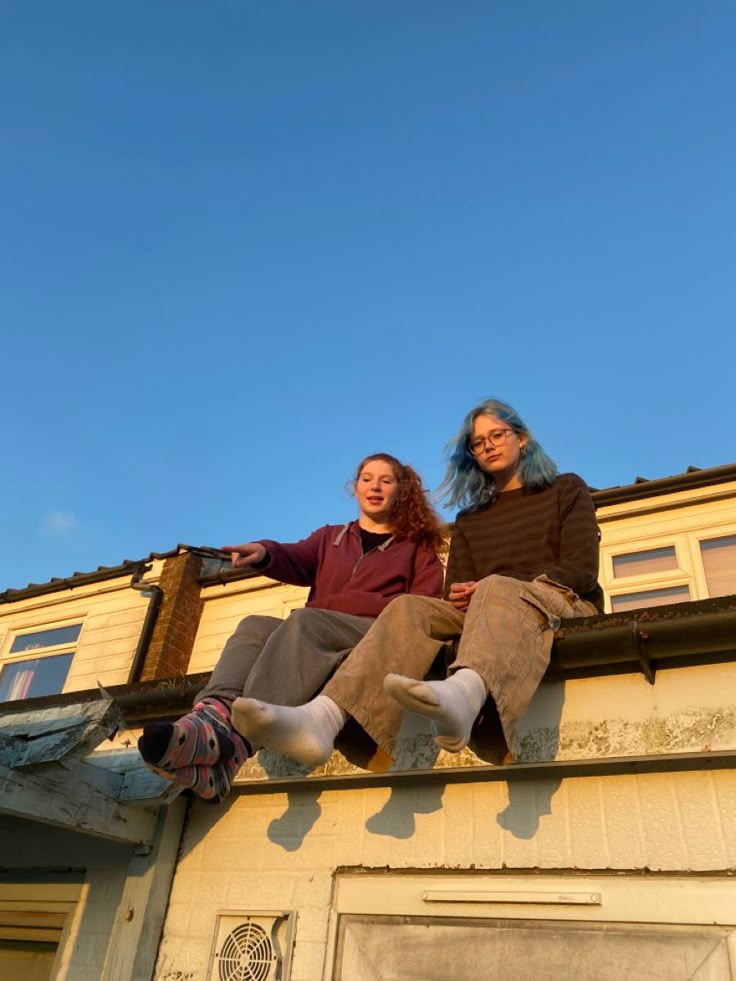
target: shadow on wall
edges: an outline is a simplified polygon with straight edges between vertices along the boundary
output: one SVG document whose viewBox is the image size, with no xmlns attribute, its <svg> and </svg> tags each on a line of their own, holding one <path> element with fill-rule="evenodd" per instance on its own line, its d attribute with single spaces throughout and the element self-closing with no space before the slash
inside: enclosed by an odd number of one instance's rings
<svg viewBox="0 0 736 981">
<path fill-rule="evenodd" d="M 312 788 L 306 780 L 297 787 L 287 792 L 287 807 L 283 814 L 271 821 L 267 830 L 268 839 L 288 852 L 298 851 L 307 835 L 314 826 L 321 815 L 322 811 L 318 801 L 321 792 L 319 788 Z M 268 777 L 276 778 L 283 775 L 284 757 L 267 749 L 260 749 L 257 760 Z M 293 768 L 293 776 L 306 776 L 311 772 L 310 768 L 291 761 Z"/>
<path fill-rule="evenodd" d="M 442 783 L 429 787 L 414 788 L 408 787 L 404 788 L 394 787 L 388 799 L 380 811 L 367 819 L 365 827 L 369 833 L 400 839 L 409 839 L 415 834 L 416 828 L 415 818 L 417 814 L 426 814 L 435 812 L 441 809 L 443 796 L 446 784 Z"/>
<path fill-rule="evenodd" d="M 515 757 L 518 762 L 548 762 L 556 759 L 559 749 L 562 710 L 565 702 L 565 682 L 550 682 L 540 686 L 517 730 L 514 748 Z M 508 805 L 496 815 L 499 826 L 519 839 L 530 839 L 534 837 L 539 827 L 540 818 L 552 813 L 552 798 L 561 785 L 561 779 L 555 778 L 547 780 L 536 779 L 532 782 L 511 779 L 508 783 Z"/>
<path fill-rule="evenodd" d="M 564 682 L 544 684 L 536 694 L 528 712 L 518 730 L 515 748 L 518 762 L 543 762 L 555 759 L 559 748 L 560 721 L 565 698 Z M 388 799 L 381 809 L 366 820 L 365 828 L 369 833 L 404 840 L 413 837 L 416 832 L 416 815 L 436 812 L 441 809 L 446 784 L 439 779 L 435 785 L 393 787 Z M 560 779 L 526 781 L 513 779 L 508 782 L 508 804 L 496 817 L 497 825 L 518 839 L 532 839 L 538 831 L 540 819 L 552 812 L 552 800 L 561 783 Z M 323 812 L 319 804 L 320 789 L 311 788 L 306 781 L 287 793 L 288 804 L 284 813 L 270 823 L 267 834 L 270 841 L 289 852 L 297 852 Z M 432 769 L 440 752 L 426 727 L 426 720 L 406 719 L 402 729 L 394 770 Z M 482 728 L 474 734 L 473 748 L 482 759 L 498 762 L 498 737 L 500 730 L 489 718 L 487 737 L 484 743 Z M 277 754 L 262 749 L 258 760 L 266 773 L 275 776 L 283 775 L 283 759 Z M 310 769 L 296 765 L 295 775 L 308 775 Z"/>
<path fill-rule="evenodd" d="M 296 790 L 287 792 L 287 808 L 284 813 L 270 823 L 267 830 L 268 839 L 288 852 L 298 851 L 307 835 L 321 815 L 322 810 L 318 802 L 321 790 L 309 788 L 308 784 Z"/>
</svg>

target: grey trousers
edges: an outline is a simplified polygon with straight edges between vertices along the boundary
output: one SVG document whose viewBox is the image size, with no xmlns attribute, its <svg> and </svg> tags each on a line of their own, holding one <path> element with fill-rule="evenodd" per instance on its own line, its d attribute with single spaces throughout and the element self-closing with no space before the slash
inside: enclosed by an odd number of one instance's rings
<svg viewBox="0 0 736 981">
<path fill-rule="evenodd" d="M 229 701 L 241 696 L 250 697 L 275 704 L 295 706 L 306 702 L 318 692 L 335 669 L 369 630 L 375 619 L 309 607 L 293 611 L 285 620 L 276 617 L 255 615 L 243 619 L 227 642 L 206 687 L 197 697 L 214 696 Z"/>
<path fill-rule="evenodd" d="M 424 678 L 444 645 L 460 638 L 457 653 L 449 672 L 468 667 L 481 675 L 495 703 L 507 744 L 510 748 L 517 720 L 524 714 L 548 666 L 555 632 L 563 618 L 595 615 L 596 610 L 592 603 L 580 599 L 571 589 L 541 577 L 531 583 L 496 575 L 481 580 L 466 614 L 459 611 L 449 602 L 415 595 L 402 595 L 393 600 L 344 664 L 335 673 L 322 691 L 358 722 L 382 750 L 393 756 L 401 720 L 401 708 L 382 688 L 386 673 L 397 673 L 418 679 Z"/>
</svg>

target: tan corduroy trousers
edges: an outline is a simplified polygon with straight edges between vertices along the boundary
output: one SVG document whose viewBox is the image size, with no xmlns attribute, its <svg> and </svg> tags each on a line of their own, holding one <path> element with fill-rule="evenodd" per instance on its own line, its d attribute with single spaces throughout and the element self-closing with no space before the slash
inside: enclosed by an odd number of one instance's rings
<svg viewBox="0 0 736 981">
<path fill-rule="evenodd" d="M 592 603 L 581 599 L 569 588 L 540 577 L 531 583 L 496 575 L 481 580 L 465 615 L 446 601 L 412 595 L 399 596 L 391 602 L 322 691 L 358 721 L 380 748 L 393 756 L 401 720 L 401 707 L 383 690 L 383 678 L 390 672 L 423 679 L 443 646 L 459 638 L 457 655 L 448 672 L 468 667 L 482 676 L 497 707 L 507 743 L 510 747 L 517 720 L 524 714 L 548 666 L 554 633 L 562 619 L 593 615 L 598 612 Z"/>
</svg>

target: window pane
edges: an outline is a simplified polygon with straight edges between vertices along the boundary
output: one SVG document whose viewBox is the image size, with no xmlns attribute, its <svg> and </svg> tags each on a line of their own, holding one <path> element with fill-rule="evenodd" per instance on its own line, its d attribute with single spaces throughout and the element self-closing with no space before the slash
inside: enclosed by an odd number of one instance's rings
<svg viewBox="0 0 736 981">
<path fill-rule="evenodd" d="M 676 553 L 674 545 L 620 555 L 613 557 L 613 573 L 615 578 L 619 578 L 637 575 L 646 575 L 669 570 L 677 569 Z"/>
<path fill-rule="evenodd" d="M 0 939 L 0 977 L 22 979 L 26 981 L 49 981 L 52 977 L 57 944 L 53 943 Z"/>
<path fill-rule="evenodd" d="M 611 597 L 612 612 L 621 612 L 626 610 L 651 607 L 690 600 L 689 586 L 679 586 L 619 595 Z"/>
<path fill-rule="evenodd" d="M 701 553 L 708 587 L 709 597 L 736 594 L 736 535 L 701 541 Z"/>
<path fill-rule="evenodd" d="M 61 693 L 74 653 L 69 653 L 8 664 L 0 674 L 0 702 L 10 701 Z"/>
<path fill-rule="evenodd" d="M 81 623 L 52 629 L 38 631 L 17 636 L 11 646 L 10 653 L 14 653 L 61 644 L 70 644 L 76 641 L 81 631 Z"/>
<path fill-rule="evenodd" d="M 728 928 L 662 924 L 596 923 L 535 920 L 463 920 L 353 915 L 340 918 L 336 981 L 412 981 L 430 979 L 453 981 L 569 981 L 570 977 L 599 981 L 729 981 Z"/>
</svg>

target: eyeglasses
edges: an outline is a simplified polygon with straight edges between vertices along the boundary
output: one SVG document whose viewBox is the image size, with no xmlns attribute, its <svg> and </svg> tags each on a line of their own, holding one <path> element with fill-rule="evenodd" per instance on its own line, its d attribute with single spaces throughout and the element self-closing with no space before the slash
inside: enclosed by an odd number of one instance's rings
<svg viewBox="0 0 736 981">
<path fill-rule="evenodd" d="M 493 449 L 499 447 L 507 441 L 509 435 L 515 431 L 511 429 L 499 429 L 490 432 L 483 436 L 469 440 L 469 449 L 473 455 L 478 455 L 483 452 L 487 441 Z"/>
</svg>

